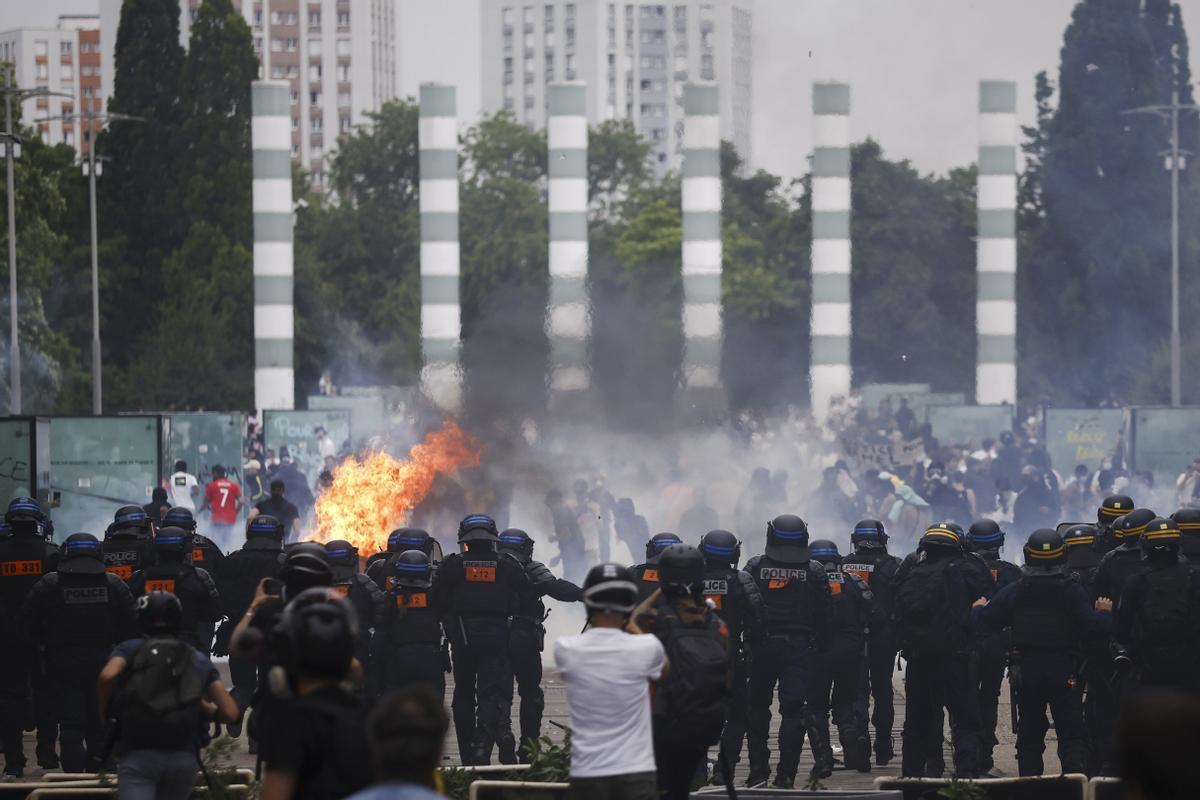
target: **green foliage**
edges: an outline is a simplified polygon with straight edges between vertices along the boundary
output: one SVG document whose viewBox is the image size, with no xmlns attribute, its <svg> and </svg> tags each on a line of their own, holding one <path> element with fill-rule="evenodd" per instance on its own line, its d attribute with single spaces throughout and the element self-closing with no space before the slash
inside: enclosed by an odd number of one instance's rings
<svg viewBox="0 0 1200 800">
<path fill-rule="evenodd" d="M 238 741 L 223 733 L 221 736 L 211 742 L 202 752 L 202 764 L 210 783 L 207 797 L 213 800 L 227 800 L 234 797 L 243 797 L 229 791 L 230 787 L 240 783 L 233 757 L 237 751 Z M 251 781 L 249 797 L 256 796 L 260 787 L 258 781 Z"/>
<path fill-rule="evenodd" d="M 567 729 L 561 743 L 555 743 L 549 736 L 544 736 L 537 740 L 528 740 L 522 745 L 529 758 L 530 769 L 521 773 L 521 779 L 527 781 L 557 783 L 565 782 L 569 779 L 571 750 L 571 732 Z"/>
<path fill-rule="evenodd" d="M 987 800 L 988 793 L 984 787 L 971 781 L 952 778 L 948 784 L 937 792 L 937 796 L 952 800 Z"/>
</svg>

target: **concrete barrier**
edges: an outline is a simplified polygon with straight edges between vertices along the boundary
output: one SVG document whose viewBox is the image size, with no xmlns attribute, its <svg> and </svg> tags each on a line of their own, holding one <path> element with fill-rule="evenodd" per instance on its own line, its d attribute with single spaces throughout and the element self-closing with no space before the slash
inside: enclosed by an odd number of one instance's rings
<svg viewBox="0 0 1200 800">
<path fill-rule="evenodd" d="M 988 800 L 1086 800 L 1089 796 L 1089 784 L 1087 776 L 1080 774 L 1064 775 L 963 780 L 958 783 L 978 785 L 986 791 Z M 903 800 L 923 800 L 942 798 L 939 792 L 955 782 L 949 778 L 899 778 L 883 777 L 875 780 L 875 788 L 882 790 L 899 790 Z"/>
</svg>

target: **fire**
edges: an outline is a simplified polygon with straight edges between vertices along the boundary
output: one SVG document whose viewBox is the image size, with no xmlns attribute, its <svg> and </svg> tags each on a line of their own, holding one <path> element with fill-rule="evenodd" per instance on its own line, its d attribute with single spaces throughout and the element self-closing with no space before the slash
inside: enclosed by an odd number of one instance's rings
<svg viewBox="0 0 1200 800">
<path fill-rule="evenodd" d="M 477 466 L 480 462 L 480 449 L 477 443 L 453 421 L 447 421 L 439 430 L 429 433 L 422 442 L 411 447 L 407 460 L 399 460 L 382 451 L 373 452 L 360 459 L 353 456 L 348 457 L 333 470 L 333 485 L 320 494 L 315 503 L 317 540 L 345 539 L 355 545 L 361 554 L 371 554 L 385 549 L 389 532 L 405 521 L 410 512 L 429 494 L 438 475 L 447 475 L 461 468 Z"/>
</svg>

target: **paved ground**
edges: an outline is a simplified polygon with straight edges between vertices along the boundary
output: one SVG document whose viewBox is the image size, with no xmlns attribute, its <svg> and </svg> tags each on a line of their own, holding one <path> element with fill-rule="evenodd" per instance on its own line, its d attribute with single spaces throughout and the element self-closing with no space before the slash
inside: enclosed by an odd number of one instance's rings
<svg viewBox="0 0 1200 800">
<path fill-rule="evenodd" d="M 828 788 L 846 789 L 871 787 L 874 778 L 882 776 L 895 776 L 899 774 L 900 731 L 904 714 L 903 686 L 901 676 L 898 672 L 895 677 L 896 697 L 896 721 L 895 736 L 897 757 L 888 768 L 877 768 L 866 774 L 838 769 L 824 784 Z M 997 734 L 1000 744 L 995 753 L 997 770 L 1004 775 L 1016 775 L 1014 743 L 1015 739 L 1010 723 L 1007 684 L 1002 691 Z M 546 703 L 545 720 L 567 724 L 565 690 L 556 673 L 548 670 L 544 682 Z M 1051 774 L 1058 772 L 1059 766 L 1051 732 L 1046 755 L 1046 773 Z M 459 763 L 456 741 L 452 729 L 447 739 L 446 763 L 450 765 Z M 235 760 L 237 766 L 253 767 L 254 758 L 248 754 L 243 737 Z M 806 748 L 801 760 L 800 776 L 806 776 L 813 762 Z M 30 765 L 35 764 L 33 734 L 26 734 L 26 748 Z M 543 730 L 555 741 L 561 740 L 562 730 L 547 723 Z M 737 771 L 739 784 L 745 779 L 746 763 L 744 757 Z M 946 763 L 952 765 L 952 758 L 947 744 L 946 751 Z M 27 779 L 36 777 L 40 772 L 26 770 Z M 772 737 L 779 718 L 776 712 L 773 716 Z M 221 669 L 228 685 L 226 664 L 219 664 Z M 517 720 L 517 709 L 513 708 L 513 718 Z M 452 690 L 448 686 L 447 703 Z M 775 751 L 773 737 L 771 751 Z"/>
</svg>

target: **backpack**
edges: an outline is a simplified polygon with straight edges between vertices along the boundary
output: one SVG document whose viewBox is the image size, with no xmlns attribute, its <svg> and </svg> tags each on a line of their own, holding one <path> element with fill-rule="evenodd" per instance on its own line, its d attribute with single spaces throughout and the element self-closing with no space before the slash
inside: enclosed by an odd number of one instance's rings
<svg viewBox="0 0 1200 800">
<path fill-rule="evenodd" d="M 1191 590 L 1192 574 L 1190 569 L 1173 567 L 1165 570 L 1148 572 L 1145 577 L 1145 589 L 1138 616 L 1140 638 L 1147 647 L 1172 648 L 1185 644 L 1190 634 L 1189 623 L 1191 617 L 1190 604 L 1193 600 Z"/>
<path fill-rule="evenodd" d="M 953 649 L 956 634 L 961 626 L 961 613 L 955 606 L 949 587 L 949 567 L 955 560 L 948 558 L 941 562 L 917 564 L 898 586 L 896 596 L 896 613 L 905 650 L 921 655 L 945 653 Z"/>
<path fill-rule="evenodd" d="M 198 747 L 202 727 L 201 700 L 205 688 L 195 666 L 195 650 L 185 642 L 172 638 L 153 638 L 145 641 L 132 656 L 127 676 L 117 702 L 116 717 L 120 731 L 120 740 L 125 749 L 193 750 Z"/>
<path fill-rule="evenodd" d="M 347 797 L 370 784 L 371 765 L 367 753 L 365 710 L 358 698 L 338 688 L 335 693 L 318 692 L 289 701 L 295 710 L 301 712 L 301 718 L 315 729 L 323 731 L 326 736 L 318 769 L 309 773 L 310 764 L 304 767 L 305 793 L 312 797 Z M 296 717 L 289 715 L 287 720 L 299 722 Z"/>
<path fill-rule="evenodd" d="M 671 737 L 684 738 L 691 744 L 711 746 L 718 742 L 726 719 L 730 694 L 726 683 L 730 660 L 729 640 L 722 633 L 723 623 L 710 613 L 704 624 L 686 624 L 671 607 L 663 606 L 658 609 L 659 623 L 664 631 L 660 636 L 670 663 L 670 672 L 655 694 L 655 710 L 659 731 Z"/>
</svg>

